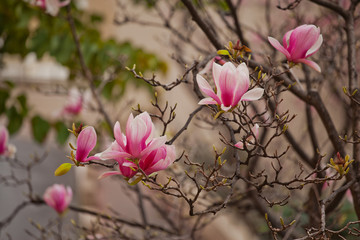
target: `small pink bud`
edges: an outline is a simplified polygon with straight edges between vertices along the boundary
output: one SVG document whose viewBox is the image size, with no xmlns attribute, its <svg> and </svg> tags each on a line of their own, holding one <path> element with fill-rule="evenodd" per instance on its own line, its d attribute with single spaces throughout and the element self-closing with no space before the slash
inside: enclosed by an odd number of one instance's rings
<svg viewBox="0 0 360 240">
<path fill-rule="evenodd" d="M 220 56 L 216 56 L 215 58 L 215 62 L 220 65 L 224 65 L 226 63 Z"/>
<path fill-rule="evenodd" d="M 66 187 L 66 189 L 64 185 L 57 184 L 55 184 L 50 187 L 47 188 L 43 196 L 43 198 L 47 205 L 48 205 L 58 212 L 60 214 L 61 214 L 66 210 L 72 199 L 72 190 L 70 187 Z"/>
<path fill-rule="evenodd" d="M 85 162 L 89 161 L 93 159 L 98 159 L 95 157 L 88 157 L 89 154 L 93 149 L 96 145 L 97 140 L 97 136 L 95 130 L 92 126 L 90 126 L 83 129 L 78 136 L 77 141 L 76 155 L 75 158 L 78 162 Z"/>
<path fill-rule="evenodd" d="M 254 144 L 255 143 L 255 139 L 259 138 L 258 137 L 259 133 L 259 126 L 260 125 L 256 124 L 251 128 L 252 134 L 248 137 L 246 139 L 246 146 L 250 146 L 250 144 Z M 236 147 L 240 149 L 243 149 L 244 148 L 243 143 L 244 142 L 240 141 L 234 145 Z M 255 135 L 255 138 L 254 137 Z"/>
</svg>

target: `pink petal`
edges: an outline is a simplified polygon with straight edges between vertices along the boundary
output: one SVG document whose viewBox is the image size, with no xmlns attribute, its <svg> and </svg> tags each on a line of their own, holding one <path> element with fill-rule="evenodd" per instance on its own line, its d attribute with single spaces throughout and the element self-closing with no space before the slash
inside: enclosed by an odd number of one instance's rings
<svg viewBox="0 0 360 240">
<path fill-rule="evenodd" d="M 323 41 L 323 38 L 321 34 L 320 35 L 318 39 L 314 45 L 307 51 L 306 56 L 306 57 L 310 57 L 311 56 L 317 52 L 321 46 Z"/>
<path fill-rule="evenodd" d="M 6 153 L 7 149 L 8 135 L 9 137 L 8 131 L 4 126 L 0 126 L 0 155 Z"/>
<path fill-rule="evenodd" d="M 115 124 L 114 128 L 113 132 L 114 130 L 114 136 L 116 140 L 117 143 L 124 149 L 125 149 L 126 138 L 124 136 L 121 130 L 120 123 L 117 121 Z"/>
<path fill-rule="evenodd" d="M 228 62 L 223 65 L 223 68 L 220 75 L 219 82 L 219 88 L 221 91 L 221 101 L 223 105 L 227 107 L 232 105 L 234 96 L 234 90 L 235 92 L 234 86 L 238 85 L 237 84 L 236 68 L 235 67 L 231 62 Z"/>
<path fill-rule="evenodd" d="M 223 66 L 218 64 L 215 62 L 214 61 L 212 71 L 213 79 L 217 88 L 219 88 L 219 80 L 221 72 L 223 68 Z M 217 89 L 217 92 L 220 97 L 219 89 Z"/>
<path fill-rule="evenodd" d="M 165 149 L 161 149 L 161 151 L 158 151 L 152 163 L 154 164 L 147 169 L 146 169 L 145 173 L 149 175 L 151 173 L 166 169 L 169 166 L 173 163 L 176 158 L 175 149 L 175 148 L 176 147 L 167 145 Z M 164 156 L 165 153 L 165 158 Z"/>
<path fill-rule="evenodd" d="M 302 63 L 303 63 L 309 66 L 315 70 L 319 72 L 321 72 L 321 70 L 320 66 L 316 63 L 310 60 L 304 59 L 299 59 L 295 62 Z"/>
<path fill-rule="evenodd" d="M 296 28 L 295 28 L 290 37 L 290 41 L 288 49 L 289 52 L 292 60 L 300 59 L 305 57 L 306 53 L 317 41 L 319 37 L 320 33 L 320 29 L 313 25 L 302 25 Z"/>
<path fill-rule="evenodd" d="M 144 122 L 146 126 L 146 133 L 145 133 L 143 138 L 146 139 L 148 139 L 152 132 L 153 128 L 153 124 L 150 116 L 147 112 L 144 112 L 140 114 L 136 117 L 142 119 Z"/>
<path fill-rule="evenodd" d="M 132 112 L 129 116 L 128 121 L 127 119 L 126 131 L 127 131 L 128 128 L 130 128 L 130 125 L 134 119 Z M 127 132 L 126 132 L 126 136 L 127 136 Z"/>
<path fill-rule="evenodd" d="M 101 158 L 97 156 L 90 156 L 92 157 L 88 157 L 86 160 L 86 162 L 93 160 L 101 160 Z"/>
<path fill-rule="evenodd" d="M 216 104 L 218 103 L 214 100 L 212 99 L 214 98 L 205 98 L 201 100 L 200 100 L 198 104 L 201 105 L 207 105 Z"/>
<path fill-rule="evenodd" d="M 235 89 L 235 93 L 233 101 L 232 106 L 236 106 L 240 100 L 242 96 L 248 89 L 250 84 L 249 73 L 248 69 L 245 63 L 241 63 L 237 68 L 236 70 L 237 82 Z"/>
<path fill-rule="evenodd" d="M 243 149 L 243 143 L 244 142 L 240 141 L 234 145 L 236 147 L 240 149 Z"/>
<path fill-rule="evenodd" d="M 291 33 L 294 31 L 292 30 L 289 31 L 284 35 L 283 40 L 283 46 L 286 50 L 288 48 L 288 44 L 290 39 Z"/>
<path fill-rule="evenodd" d="M 121 175 L 123 174 L 119 171 L 109 171 L 107 172 L 106 172 L 102 174 L 98 177 L 99 180 L 113 175 Z"/>
<path fill-rule="evenodd" d="M 70 204 L 72 199 L 73 193 L 71 187 L 68 186 L 66 189 L 65 202 L 66 207 Z"/>
<path fill-rule="evenodd" d="M 129 153 L 133 155 L 134 157 L 138 157 L 140 153 L 145 147 L 145 141 L 146 141 L 145 137 L 147 133 L 147 127 L 144 121 L 140 118 L 135 117 L 131 122 L 129 126 L 127 126 L 126 132 L 127 142 L 127 146 L 126 146 Z"/>
<path fill-rule="evenodd" d="M 133 171 L 132 168 L 131 168 L 127 166 L 119 165 L 119 169 L 124 177 L 126 177 L 130 179 L 131 178 L 137 173 L 137 171 Z M 138 167 L 134 168 L 137 169 L 137 168 Z"/>
<path fill-rule="evenodd" d="M 165 144 L 166 140 L 166 136 L 161 136 L 163 137 L 154 138 L 142 152 L 141 151 L 140 157 L 142 157 L 156 149 L 161 147 Z"/>
<path fill-rule="evenodd" d="M 268 40 L 273 47 L 284 54 L 288 60 L 289 58 L 290 60 L 290 54 L 279 42 L 279 41 L 274 38 L 270 37 L 268 37 Z"/>
<path fill-rule="evenodd" d="M 200 90 L 210 97 L 214 99 L 216 102 L 220 104 L 220 102 L 221 102 L 219 98 L 212 89 L 208 82 L 200 75 L 198 74 L 196 77 L 198 85 L 199 85 Z"/>
<path fill-rule="evenodd" d="M 242 96 L 241 101 L 252 101 L 260 99 L 262 97 L 264 90 L 265 89 L 259 88 L 255 88 L 253 89 L 252 89 L 247 92 Z"/>
<path fill-rule="evenodd" d="M 148 169 L 152 167 L 152 165 L 156 164 L 157 162 L 166 157 L 166 153 L 165 146 L 162 147 L 157 149 L 156 149 L 150 153 L 145 157 L 141 158 L 140 162 L 139 163 L 140 168 L 147 174 L 151 174 L 148 171 Z"/>
<path fill-rule="evenodd" d="M 121 165 L 125 167 L 128 167 L 137 168 L 137 165 L 135 163 L 128 161 L 124 161 Z"/>
<path fill-rule="evenodd" d="M 90 126 L 91 127 L 87 127 L 81 131 L 77 139 L 77 141 L 76 160 L 80 162 L 84 162 L 87 161 L 87 157 L 92 150 L 95 146 L 97 141 L 97 138 L 96 133 L 94 128 Z"/>
<path fill-rule="evenodd" d="M 226 112 L 232 108 L 232 106 L 231 105 L 226 107 L 226 106 L 223 105 L 225 104 L 221 104 L 221 109 Z"/>
<path fill-rule="evenodd" d="M 103 160 L 107 160 L 111 159 L 116 160 L 118 161 L 123 160 L 127 158 L 131 158 L 134 157 L 130 154 L 126 152 L 122 152 L 109 150 L 108 152 L 107 150 L 95 156 L 99 157 L 99 159 Z"/>
<path fill-rule="evenodd" d="M 53 208 L 60 214 L 66 210 L 66 209 L 70 203 L 72 198 L 72 191 L 70 187 L 65 188 L 65 185 L 55 184 L 46 189 L 45 194 L 44 192 L 43 198 L 47 205 L 48 205 Z"/>
</svg>

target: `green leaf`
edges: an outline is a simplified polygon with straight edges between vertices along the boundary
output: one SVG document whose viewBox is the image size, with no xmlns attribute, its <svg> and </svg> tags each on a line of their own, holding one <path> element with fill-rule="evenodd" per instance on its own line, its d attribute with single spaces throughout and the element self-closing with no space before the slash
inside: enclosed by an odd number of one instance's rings
<svg viewBox="0 0 360 240">
<path fill-rule="evenodd" d="M 65 174 L 71 169 L 72 165 L 73 164 L 68 163 L 64 163 L 62 164 L 55 170 L 54 175 L 57 176 L 61 176 Z"/>
<path fill-rule="evenodd" d="M 55 127 L 54 125 L 57 134 L 56 139 L 58 143 L 62 145 L 65 144 L 68 138 L 70 133 L 69 132 L 67 126 L 62 122 L 60 121 L 55 123 Z"/>
<path fill-rule="evenodd" d="M 132 186 L 136 185 L 137 183 L 141 181 L 144 176 L 142 175 L 138 176 L 135 180 L 134 179 L 131 183 L 129 179 L 128 183 L 131 187 Z"/>
<path fill-rule="evenodd" d="M 4 89 L 0 89 L 0 115 L 5 112 L 6 108 L 6 102 L 10 95 L 8 91 Z"/>
<path fill-rule="evenodd" d="M 19 130 L 21 126 L 23 121 L 23 117 L 22 116 L 17 110 L 15 107 L 16 106 L 13 106 L 7 110 L 6 113 L 7 116 L 9 121 L 7 128 L 10 134 L 14 134 L 15 133 Z"/>
<path fill-rule="evenodd" d="M 21 109 L 21 114 L 24 118 L 27 115 L 28 111 L 27 103 L 27 99 L 25 95 L 23 94 L 22 94 L 18 96 L 17 99 L 20 105 L 22 110 Z"/>
<path fill-rule="evenodd" d="M 218 50 L 217 53 L 219 55 L 223 55 L 230 56 L 230 53 L 226 50 Z"/>
<path fill-rule="evenodd" d="M 45 120 L 39 116 L 37 115 L 31 119 L 32 130 L 33 136 L 36 141 L 40 143 L 43 143 L 47 135 L 47 134 L 50 129 L 50 124 Z"/>
<path fill-rule="evenodd" d="M 90 16 L 90 20 L 92 24 L 100 23 L 103 22 L 103 16 L 102 16 L 98 14 L 91 14 Z"/>
</svg>

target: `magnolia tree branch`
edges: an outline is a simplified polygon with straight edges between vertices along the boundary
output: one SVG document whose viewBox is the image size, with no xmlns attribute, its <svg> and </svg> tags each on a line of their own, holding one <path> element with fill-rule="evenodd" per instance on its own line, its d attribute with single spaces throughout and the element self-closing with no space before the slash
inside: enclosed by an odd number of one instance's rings
<svg viewBox="0 0 360 240">
<path fill-rule="evenodd" d="M 160 226 L 152 224 L 144 224 L 133 221 L 126 220 L 115 216 L 113 216 L 99 212 L 73 205 L 69 205 L 69 209 L 75 212 L 87 214 L 95 217 L 99 217 L 103 219 L 124 224 L 131 227 L 143 229 L 145 230 L 147 227 L 156 230 L 170 234 L 174 234 L 173 232 Z M 37 205 L 44 205 L 46 204 L 43 199 L 39 198 L 35 198 L 37 199 L 32 199 L 30 203 Z"/>
<path fill-rule="evenodd" d="M 333 121 L 318 92 L 314 90 L 311 90 L 307 93 L 298 86 L 292 81 L 283 74 L 279 75 L 274 75 L 274 78 L 278 81 L 282 83 L 285 87 L 289 87 L 289 90 L 295 95 L 304 101 L 312 106 L 314 106 L 321 119 L 324 126 L 335 150 L 341 154 L 342 156 L 346 155 L 344 150 L 343 143 L 339 137 L 339 135 L 336 129 Z M 271 75 L 272 71 L 269 68 L 249 59 L 248 63 L 251 68 L 257 68 L 255 67 L 261 68 L 265 72 Z"/>
<path fill-rule="evenodd" d="M 214 47 L 218 50 L 222 48 L 223 44 L 220 43 L 215 33 L 215 30 L 204 21 L 199 14 L 198 10 L 195 7 L 190 0 L 181 0 L 181 1 L 185 6 L 187 8 L 193 19 L 205 34 Z"/>
<path fill-rule="evenodd" d="M 110 117 L 106 111 L 99 95 L 96 89 L 96 87 L 94 83 L 94 78 L 90 70 L 86 65 L 83 54 L 81 48 L 79 39 L 71 12 L 71 6 L 70 4 L 66 7 L 67 13 L 67 20 L 69 24 L 71 32 L 79 59 L 83 75 L 88 82 L 90 88 L 93 96 L 98 106 L 98 110 L 103 116 L 107 124 L 110 129 L 113 127 L 113 123 L 110 118 Z"/>
<path fill-rule="evenodd" d="M 199 106 L 199 107 L 195 109 L 192 113 L 190 113 L 188 118 L 186 122 L 182 128 L 177 132 L 171 140 L 167 141 L 167 144 L 171 145 L 172 144 L 173 144 L 176 139 L 185 131 L 186 131 L 193 118 L 194 118 L 197 113 L 201 111 L 204 107 L 205 106 Z"/>
<path fill-rule="evenodd" d="M 228 34 L 236 35 L 246 46 L 250 43 L 244 38 L 246 28 L 240 24 L 237 11 L 241 2 L 225 1 L 229 10 L 217 10 L 223 22 L 215 21 L 219 17 L 210 14 L 217 2 L 202 1 L 179 0 L 174 2 L 164 1 L 168 10 L 161 9 L 161 1 L 155 1 L 153 11 L 160 16 L 161 24 L 155 21 L 146 25 L 168 28 L 181 43 L 193 44 L 195 50 L 204 53 L 192 36 L 171 23 L 176 11 L 186 11 L 205 35 L 222 57 L 208 54 L 203 61 L 195 61 L 187 67 L 181 77 L 168 84 L 161 83 L 154 74 L 150 79 L 135 71 L 135 66 L 129 70 L 134 77 L 142 80 L 151 86 L 170 91 L 182 84 L 188 87 L 192 94 L 200 99 L 207 95 L 212 98 L 201 101 L 210 105 L 195 107 L 174 135 L 166 144 L 171 145 L 186 133 L 191 123 L 203 123 L 198 126 L 218 134 L 211 143 L 215 144 L 220 141 L 227 147 L 220 151 L 213 147 L 213 157 L 199 150 L 193 155 L 185 149 L 178 159 L 171 159 L 172 167 L 164 174 L 149 173 L 139 163 L 142 159 L 125 158 L 128 164 L 135 164 L 133 171 L 137 171 L 135 176 L 123 178 L 131 184 L 142 184 L 151 190 L 160 193 L 161 198 L 156 199 L 146 192 L 142 192 L 140 186 L 129 186 L 131 199 L 136 202 L 140 217 L 137 222 L 120 217 L 113 211 L 111 215 L 73 205 L 68 206 L 71 211 L 97 217 L 97 226 L 117 233 L 116 237 L 123 239 L 135 239 L 139 236 L 129 237 L 125 231 L 130 227 L 144 232 L 142 238 L 150 240 L 159 234 L 166 239 L 196 239 L 196 233 L 212 220 L 211 216 L 231 207 L 243 208 L 243 216 L 256 211 L 270 228 L 269 232 L 276 240 L 280 235 L 285 239 L 327 239 L 332 236 L 343 238 L 342 234 L 346 231 L 348 235 L 359 236 L 359 230 L 351 226 L 359 221 L 349 222 L 338 230 L 330 229 L 333 210 L 339 207 L 347 189 L 351 188 L 356 212 L 360 217 L 360 172 L 359 98 L 358 94 L 356 32 L 356 6 L 360 1 L 352 1 L 349 9 L 344 9 L 334 1 L 308 0 L 333 11 L 326 11 L 326 20 L 341 15 L 345 23 L 345 32 L 341 29 L 343 21 L 336 25 L 338 41 L 327 43 L 332 46 L 319 56 L 324 73 L 315 75 L 304 66 L 302 80 L 298 78 L 293 66 L 302 64 L 288 59 L 288 64 L 282 64 L 284 70 L 276 70 L 272 63 L 278 51 L 270 58 L 265 50 L 256 54 L 256 62 L 239 49 L 245 46 L 230 46 L 224 51 L 221 41 Z M 231 106 L 223 104 L 223 95 L 232 90 L 228 87 L 223 89 L 228 72 L 220 74 L 217 69 L 226 69 L 231 64 L 235 67 L 247 67 L 246 75 L 246 91 L 261 91 L 261 98 L 251 104 L 248 99 L 243 99 Z M 27 185 L 29 193 L 25 201 L 16 207 L 12 213 L 0 222 L 0 230 L 9 224 L 22 209 L 31 204 L 44 205 L 44 200 L 34 195 L 31 183 L 31 166 L 19 164 L 15 160 L 9 163 L 11 167 L 18 166 L 28 172 L 27 178 L 23 179 L 13 174 L 0 176 L 0 183 L 9 186 Z M 102 104 L 98 89 L 94 85 L 94 76 L 86 65 L 70 8 L 67 7 L 67 18 L 79 58 L 83 76 L 88 82 L 100 113 L 111 128 L 112 123 Z M 163 124 L 161 136 L 165 135 L 177 112 L 176 105 L 161 104 L 156 94 L 151 104 L 153 111 L 149 116 Z M 294 132 L 294 128 L 288 130 L 295 116 L 289 109 L 283 110 L 283 103 L 287 90 L 305 103 L 305 119 L 300 126 L 303 133 Z M 331 106 L 321 92 L 329 86 L 332 93 L 341 103 L 347 118 L 341 130 L 337 130 L 339 119 L 330 115 Z M 115 170 L 127 165 L 110 159 L 108 163 L 93 159 L 81 166 L 94 165 Z M 290 0 L 286 7 L 277 6 L 285 10 L 293 9 L 297 24 L 303 21 L 302 16 L 294 11 L 301 7 L 300 0 Z M 349 74 L 344 96 L 339 89 L 336 80 L 327 80 L 335 74 L 342 76 Z M 154 223 L 147 208 L 150 204 L 166 222 L 165 226 Z M 271 208 L 276 205 L 280 208 L 286 205 L 299 213 L 283 221 L 281 209 Z M 270 24 L 271 1 L 267 1 L 265 9 L 268 31 L 276 30 L 276 24 Z M 51 236 L 62 237 L 60 223 L 57 230 L 43 228 L 38 230 L 43 234 L 50 232 Z M 125 19 L 116 21 L 118 25 L 133 21 L 138 24 L 145 23 L 125 13 Z M 349 146 L 353 146 L 354 164 L 348 166 L 349 157 L 345 157 Z M 309 217 L 306 233 L 297 230 L 305 224 L 299 216 L 304 214 Z M 77 229 L 81 229 L 95 238 L 98 230 L 77 225 Z M 340 155 L 325 166 L 328 160 L 324 148 L 331 148 L 329 156 Z M 183 54 L 177 43 L 171 43 L 179 55 Z M 312 107 L 322 120 L 316 122 Z M 179 56 L 176 60 L 181 63 L 185 61 L 185 56 Z M 347 48 L 342 49 L 346 33 Z M 331 190 L 325 190 L 325 184 L 332 185 Z M 136 112 L 143 113 L 139 103 Z M 348 61 L 347 70 L 344 63 L 345 55 Z M 319 128 L 325 127 L 325 133 L 320 133 Z M 179 220 L 171 217 L 175 211 Z M 180 1 L 186 8 L 176 6 Z M 311 143 L 302 144 L 309 137 Z M 188 225 L 183 223 L 184 219 L 190 220 Z M 348 132 L 351 136 L 350 141 L 346 136 Z M 188 210 L 187 218 L 182 214 Z M 295 225 L 293 219 L 301 221 Z M 288 151 L 292 145 L 294 152 Z M 296 206 L 291 205 L 296 198 Z M 267 41 L 266 35 L 260 38 Z M 196 145 L 195 150 L 203 147 Z M 195 30 L 193 25 L 188 29 Z M 236 86 L 237 91 L 241 84 Z"/>
<path fill-rule="evenodd" d="M 242 28 L 241 27 L 237 13 L 237 9 L 235 5 L 233 4 L 232 0 L 226 0 L 226 2 L 228 6 L 234 22 L 236 30 L 236 33 L 238 37 L 242 43 L 250 48 L 250 46 L 249 42 L 245 39 Z"/>
<path fill-rule="evenodd" d="M 357 91 L 359 90 L 359 85 L 357 77 L 357 68 L 356 55 L 357 51 L 356 46 L 355 29 L 354 18 L 354 14 L 356 7 L 356 3 L 352 1 L 350 8 L 347 12 L 345 20 L 346 24 L 347 47 L 348 51 L 347 53 L 348 67 L 348 86 L 351 94 L 356 98 L 360 95 Z M 350 182 L 352 179 L 357 179 L 357 183 L 353 185 L 351 189 L 354 197 L 354 206 L 359 220 L 360 218 L 360 175 L 359 171 L 360 167 L 360 145 L 355 143 L 353 146 L 353 157 L 355 161 L 353 170 L 352 168 L 348 178 Z M 360 129 L 360 118 L 359 111 L 360 109 L 357 103 L 351 100 L 352 118 L 352 131 L 353 139 L 355 142 L 360 140 L 358 136 Z"/>
<path fill-rule="evenodd" d="M 321 6 L 322 6 L 331 10 L 335 12 L 344 18 L 346 18 L 347 14 L 345 10 L 338 5 L 330 1 L 322 0 L 309 0 L 309 1 Z"/>
</svg>

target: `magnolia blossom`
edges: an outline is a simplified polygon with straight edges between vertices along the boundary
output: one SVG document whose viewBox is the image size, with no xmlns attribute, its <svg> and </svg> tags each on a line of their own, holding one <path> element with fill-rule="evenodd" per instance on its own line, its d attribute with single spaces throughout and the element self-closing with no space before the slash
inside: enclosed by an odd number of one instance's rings
<svg viewBox="0 0 360 240">
<path fill-rule="evenodd" d="M 103 152 L 96 155 L 97 156 L 104 160 L 109 159 L 115 159 L 119 164 L 119 171 L 113 171 L 107 172 L 100 176 L 100 178 L 106 177 L 112 175 L 122 175 L 129 179 L 133 177 L 140 169 L 147 175 L 167 168 L 175 159 L 175 146 L 170 146 L 165 144 L 166 140 L 165 136 L 153 138 L 152 134 L 154 130 L 154 126 L 148 113 L 144 112 L 134 118 L 132 114 L 129 116 L 126 127 L 126 136 L 122 133 L 119 122 L 116 122 L 114 129 L 115 140 L 108 149 Z"/>
<path fill-rule="evenodd" d="M 252 145 L 253 144 L 255 143 L 255 139 L 257 139 L 259 134 L 259 126 L 260 125 L 256 124 L 251 128 L 252 134 L 248 137 L 246 139 L 246 145 L 249 146 L 251 142 Z M 243 143 L 244 142 L 240 141 L 234 145 L 236 147 L 240 149 L 243 149 L 244 147 Z"/>
<path fill-rule="evenodd" d="M 214 62 L 213 64 L 212 73 L 216 88 L 215 92 L 210 85 L 201 75 L 197 74 L 197 82 L 202 92 L 209 96 L 209 98 L 202 99 L 199 103 L 201 105 L 212 104 L 216 104 L 220 106 L 223 111 L 227 111 L 234 107 L 236 107 L 240 101 L 251 101 L 260 99 L 263 94 L 264 89 L 260 88 L 255 88 L 248 91 L 250 85 L 249 72 L 247 67 L 245 63 L 241 63 L 237 68 L 231 62 L 227 62 L 222 66 Z"/>
<path fill-rule="evenodd" d="M 87 162 L 91 160 L 99 159 L 100 158 L 94 156 L 90 157 L 88 157 L 89 154 L 93 149 L 96 145 L 97 140 L 97 136 L 95 130 L 92 126 L 91 126 L 84 128 L 80 133 L 77 138 L 77 144 L 76 149 L 75 160 L 79 162 Z"/>
<path fill-rule="evenodd" d="M 68 101 L 64 108 L 63 107 L 62 113 L 66 115 L 77 115 L 82 111 L 83 107 L 83 97 L 77 89 L 71 89 L 70 88 Z"/>
<path fill-rule="evenodd" d="M 46 10 L 46 13 L 51 14 L 49 15 L 56 16 L 57 15 L 61 7 L 63 7 L 69 4 L 70 2 L 70 0 L 61 1 L 59 0 L 35 0 L 35 5 L 40 7 L 45 10 Z"/>
<path fill-rule="evenodd" d="M 66 187 L 66 189 L 64 185 L 57 184 L 55 184 L 50 187 L 47 188 L 43 196 L 43 198 L 47 205 L 48 205 L 54 209 L 60 214 L 61 214 L 66 210 L 72 199 L 72 190 L 70 187 Z"/>
<path fill-rule="evenodd" d="M 306 64 L 314 69 L 319 72 L 321 72 L 320 66 L 314 62 L 306 59 L 316 53 L 319 49 L 323 41 L 322 35 L 320 33 L 320 29 L 314 25 L 307 25 L 305 24 L 287 32 L 283 38 L 283 45 L 280 44 L 279 41 L 271 37 L 268 37 L 268 40 L 272 46 L 281 52 L 285 55 L 288 61 L 296 63 L 302 63 Z"/>
<path fill-rule="evenodd" d="M 3 127 L 5 126 L 0 126 L 0 155 L 1 155 L 12 158 L 15 156 L 16 151 L 16 147 L 13 145 L 8 143 L 9 134 L 7 128 Z"/>
</svg>

